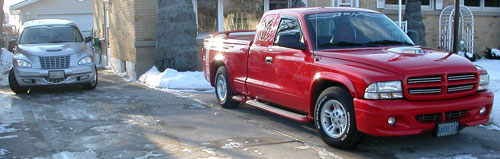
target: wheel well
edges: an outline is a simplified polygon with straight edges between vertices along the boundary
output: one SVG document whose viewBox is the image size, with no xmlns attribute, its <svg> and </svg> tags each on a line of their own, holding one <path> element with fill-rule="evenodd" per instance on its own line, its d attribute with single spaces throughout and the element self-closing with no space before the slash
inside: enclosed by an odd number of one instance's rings
<svg viewBox="0 0 500 159">
<path fill-rule="evenodd" d="M 340 87 L 344 89 L 349 92 L 349 90 L 346 86 L 341 83 L 329 80 L 322 79 L 318 79 L 318 80 L 315 85 L 314 89 L 311 94 L 311 98 L 310 103 L 311 107 L 310 108 L 310 113 L 314 116 L 316 101 L 319 95 L 327 88 L 335 86 Z"/>
<path fill-rule="evenodd" d="M 212 65 L 212 67 L 210 75 L 210 81 L 212 82 L 210 82 L 212 86 L 216 85 L 214 84 L 216 72 L 217 71 L 219 67 L 224 66 L 224 63 L 221 61 L 214 61 Z"/>
</svg>

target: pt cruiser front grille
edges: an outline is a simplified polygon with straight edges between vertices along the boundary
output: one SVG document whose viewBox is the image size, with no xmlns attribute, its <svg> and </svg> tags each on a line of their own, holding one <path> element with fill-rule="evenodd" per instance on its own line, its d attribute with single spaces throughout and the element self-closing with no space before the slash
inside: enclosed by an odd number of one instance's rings
<svg viewBox="0 0 500 159">
<path fill-rule="evenodd" d="M 40 61 L 41 68 L 46 69 L 51 69 L 68 68 L 70 65 L 70 56 L 48 56 L 46 57 L 39 57 Z"/>
</svg>

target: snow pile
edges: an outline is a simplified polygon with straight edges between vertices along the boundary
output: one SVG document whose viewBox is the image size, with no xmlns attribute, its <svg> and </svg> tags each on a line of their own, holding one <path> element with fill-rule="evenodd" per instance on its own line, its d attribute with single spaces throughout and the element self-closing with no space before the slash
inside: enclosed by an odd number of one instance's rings
<svg viewBox="0 0 500 159">
<path fill-rule="evenodd" d="M 490 117 L 490 121 L 494 124 L 487 126 L 487 129 L 494 130 L 499 130 L 500 132 L 500 71 L 499 67 L 500 63 L 500 60 L 481 59 L 473 63 L 482 67 L 488 71 L 490 78 L 489 90 L 493 92 L 494 92 L 494 102 L 492 110 Z"/>
<path fill-rule="evenodd" d="M 4 48 L 2 48 L 2 51 L 0 61 L 0 86 L 3 86 L 8 85 L 8 76 L 9 70 L 12 65 L 12 59 L 14 55 L 10 52 Z"/>
<path fill-rule="evenodd" d="M 498 49 L 492 48 L 491 51 L 492 55 L 498 57 L 500 57 L 500 50 Z"/>
<path fill-rule="evenodd" d="M 213 87 L 205 80 L 203 72 L 179 72 L 176 70 L 167 68 L 164 72 L 160 72 L 154 65 L 152 68 L 139 77 L 139 82 L 144 84 L 150 87 L 155 88 L 171 90 L 186 91 L 212 91 Z"/>
</svg>

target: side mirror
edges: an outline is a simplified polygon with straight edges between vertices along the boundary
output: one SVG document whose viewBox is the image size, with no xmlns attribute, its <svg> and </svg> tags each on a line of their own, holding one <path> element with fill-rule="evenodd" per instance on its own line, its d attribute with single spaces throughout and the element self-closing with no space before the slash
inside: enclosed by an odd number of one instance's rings
<svg viewBox="0 0 500 159">
<path fill-rule="evenodd" d="M 279 34 L 277 37 L 275 44 L 276 44 L 279 46 L 290 48 L 298 49 L 302 50 L 306 50 L 306 46 L 304 43 L 300 42 L 300 36 L 295 34 Z"/>
<path fill-rule="evenodd" d="M 407 33 L 408 37 L 417 45 L 420 44 L 419 37 L 419 35 L 417 31 L 413 30 L 408 30 Z"/>
<path fill-rule="evenodd" d="M 14 51 L 18 44 L 17 45 L 17 40 L 10 40 L 8 44 L 8 51 L 9 51 L 13 53 L 14 53 Z"/>
<path fill-rule="evenodd" d="M 85 43 L 88 43 L 92 41 L 93 39 L 93 37 L 89 36 L 85 38 Z"/>
</svg>

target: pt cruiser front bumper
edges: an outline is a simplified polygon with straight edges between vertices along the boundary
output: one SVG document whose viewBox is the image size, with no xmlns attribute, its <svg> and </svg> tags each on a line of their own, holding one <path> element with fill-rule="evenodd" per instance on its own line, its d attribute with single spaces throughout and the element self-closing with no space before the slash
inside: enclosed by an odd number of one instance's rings
<svg viewBox="0 0 500 159">
<path fill-rule="evenodd" d="M 89 83 L 93 78 L 95 74 L 96 70 L 95 66 L 92 62 L 92 64 L 73 66 L 68 68 L 54 69 L 29 68 L 14 67 L 14 71 L 17 81 L 19 85 L 24 87 L 47 86 L 52 86 L 70 84 L 80 84 Z M 49 79 L 49 71 L 64 71 L 64 77 L 56 79 Z"/>
</svg>

